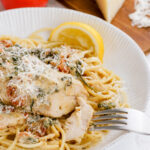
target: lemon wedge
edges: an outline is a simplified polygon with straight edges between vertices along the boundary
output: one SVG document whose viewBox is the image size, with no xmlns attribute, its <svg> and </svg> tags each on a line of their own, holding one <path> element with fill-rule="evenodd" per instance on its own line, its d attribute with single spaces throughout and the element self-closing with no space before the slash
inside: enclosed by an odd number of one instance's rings
<svg viewBox="0 0 150 150">
<path fill-rule="evenodd" d="M 104 51 L 104 47 L 103 42 L 101 35 L 92 27 L 86 24 L 78 22 L 67 22 L 62 24 L 61 24 L 54 29 L 51 34 L 49 40 L 54 41 L 60 41 L 65 43 L 69 45 L 75 46 L 79 46 L 86 50 L 88 49 L 92 49 L 93 52 L 92 53 L 93 55 L 99 57 L 102 63 L 103 59 Z"/>
</svg>

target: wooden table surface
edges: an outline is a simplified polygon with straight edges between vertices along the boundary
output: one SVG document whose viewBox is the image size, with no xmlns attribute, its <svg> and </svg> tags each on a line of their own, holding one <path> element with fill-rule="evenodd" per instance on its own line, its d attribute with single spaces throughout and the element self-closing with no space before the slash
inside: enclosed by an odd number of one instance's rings
<svg viewBox="0 0 150 150">
<path fill-rule="evenodd" d="M 145 53 L 150 47 L 150 28 L 142 28 L 140 29 L 131 25 L 131 21 L 128 16 L 130 13 L 134 12 L 134 0 L 126 0 L 123 6 L 119 11 L 111 23 L 125 32 L 135 40 Z M 103 18 L 103 16 L 98 7 L 95 1 L 93 0 L 57 0 L 69 8 L 77 10 L 91 14 L 97 16 L 101 18 Z"/>
</svg>

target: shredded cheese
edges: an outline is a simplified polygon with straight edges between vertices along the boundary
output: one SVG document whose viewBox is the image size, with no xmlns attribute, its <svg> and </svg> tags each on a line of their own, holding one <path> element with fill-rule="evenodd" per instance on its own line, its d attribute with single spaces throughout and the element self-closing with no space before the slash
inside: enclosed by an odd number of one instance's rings
<svg viewBox="0 0 150 150">
<path fill-rule="evenodd" d="M 129 15 L 129 17 L 132 21 L 132 24 L 133 26 L 137 26 L 139 28 L 146 27 L 150 27 L 150 0 L 135 0 L 135 12 Z"/>
<path fill-rule="evenodd" d="M 0 78 L 5 84 L 6 88 L 5 92 L 2 87 L 3 92 L 0 92 L 0 100 L 4 103 L 11 104 L 16 107 L 23 107 L 27 112 L 32 111 L 32 107 L 33 103 L 38 107 L 42 104 L 49 106 L 50 104 L 49 100 L 49 96 L 60 91 L 65 89 L 72 84 L 72 79 L 73 75 L 65 74 L 58 72 L 61 71 L 67 71 L 64 69 L 67 69 L 74 74 L 77 66 L 77 62 L 79 63 L 78 67 L 83 75 L 85 69 L 86 63 L 82 60 L 84 56 L 87 52 L 77 50 L 67 46 L 63 46 L 55 48 L 45 50 L 41 48 L 28 49 L 16 44 L 9 47 L 6 47 L 4 44 L 10 45 L 8 41 L 3 41 L 3 43 L 0 43 L 2 50 L 0 53 Z"/>
</svg>

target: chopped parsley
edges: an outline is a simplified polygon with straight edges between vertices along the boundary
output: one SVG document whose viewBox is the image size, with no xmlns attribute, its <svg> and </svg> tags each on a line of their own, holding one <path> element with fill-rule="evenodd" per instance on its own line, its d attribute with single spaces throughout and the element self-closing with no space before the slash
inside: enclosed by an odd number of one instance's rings
<svg viewBox="0 0 150 150">
<path fill-rule="evenodd" d="M 8 81 L 14 78 L 12 77 L 14 76 L 10 75 L 6 77 L 7 82 Z"/>
<path fill-rule="evenodd" d="M 9 76 L 10 81 L 13 77 L 14 76 Z"/>
<path fill-rule="evenodd" d="M 17 76 L 18 74 L 18 70 L 20 69 L 16 66 L 15 65 L 13 74 Z"/>
<path fill-rule="evenodd" d="M 90 89 L 96 92 L 93 88 L 94 87 L 92 87 L 83 79 L 82 74 L 82 66 L 81 68 L 82 62 L 81 61 L 77 61 L 76 64 L 76 69 L 75 73 L 78 78 L 79 78 L 82 83 Z"/>
<path fill-rule="evenodd" d="M 61 81 L 65 82 L 64 83 L 64 88 L 66 89 L 67 86 L 71 86 L 72 84 L 72 77 L 65 76 L 61 78 Z"/>
<path fill-rule="evenodd" d="M 6 61 L 6 58 L 2 58 L 3 63 L 7 62 Z"/>
<path fill-rule="evenodd" d="M 37 94 L 38 92 L 37 97 L 40 98 L 41 98 L 45 96 L 45 93 L 43 89 L 42 88 L 38 88 Z"/>
<path fill-rule="evenodd" d="M 33 144 L 38 142 L 38 139 L 31 137 L 27 137 L 25 143 L 32 143 Z"/>
<path fill-rule="evenodd" d="M 41 49 L 32 49 L 30 53 L 33 55 L 37 56 L 40 60 L 41 58 Z"/>
<path fill-rule="evenodd" d="M 81 74 L 82 74 L 82 62 L 78 60 L 76 63 L 76 71 Z"/>
<path fill-rule="evenodd" d="M 40 76 L 39 75 L 35 75 L 35 80 L 38 80 Z"/>
<path fill-rule="evenodd" d="M 55 92 L 59 92 L 59 90 L 57 86 L 54 91 Z"/>
<path fill-rule="evenodd" d="M 19 69 L 16 65 L 14 68 L 17 72 Z"/>
<path fill-rule="evenodd" d="M 18 57 L 17 56 L 13 56 L 12 58 L 14 66 L 15 65 L 19 64 L 18 63 Z"/>
<path fill-rule="evenodd" d="M 19 44 L 15 44 L 14 46 L 20 48 L 22 48 Z"/>
<path fill-rule="evenodd" d="M 82 83 L 90 89 L 96 92 L 88 83 L 84 80 L 81 74 L 78 70 L 77 68 L 76 72 L 76 76 L 82 81 Z"/>
<path fill-rule="evenodd" d="M 100 103 L 98 104 L 98 108 L 101 110 L 105 110 L 115 108 L 116 106 L 114 103 L 110 102 L 108 103 Z"/>
<path fill-rule="evenodd" d="M 34 104 L 34 99 L 32 99 L 32 104 L 31 102 L 30 109 L 32 113 L 32 109 Z"/>
<path fill-rule="evenodd" d="M 48 127 L 53 125 L 54 123 L 55 125 L 55 120 L 54 120 L 50 118 L 46 118 L 45 120 L 44 118 L 43 124 L 45 128 L 49 128 Z"/>
</svg>

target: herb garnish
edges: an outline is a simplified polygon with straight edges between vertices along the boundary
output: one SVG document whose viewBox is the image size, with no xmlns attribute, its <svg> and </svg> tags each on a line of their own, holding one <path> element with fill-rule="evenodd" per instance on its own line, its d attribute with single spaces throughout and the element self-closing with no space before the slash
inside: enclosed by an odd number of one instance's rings
<svg viewBox="0 0 150 150">
<path fill-rule="evenodd" d="M 40 54 L 41 56 L 41 49 L 32 49 L 30 53 L 36 56 L 40 59 L 41 58 Z"/>
<path fill-rule="evenodd" d="M 32 113 L 32 109 L 34 104 L 34 99 L 32 99 L 32 104 L 31 102 L 30 109 Z"/>
<path fill-rule="evenodd" d="M 48 127 L 53 125 L 55 123 L 54 120 L 53 120 L 50 118 L 46 118 L 43 123 L 44 127 L 48 128 Z"/>
<path fill-rule="evenodd" d="M 15 44 L 14 46 L 20 48 L 22 48 L 19 44 Z"/>
<path fill-rule="evenodd" d="M 101 110 L 105 110 L 115 108 L 116 107 L 114 103 L 110 102 L 108 103 L 100 103 L 98 104 L 98 108 Z"/>
<path fill-rule="evenodd" d="M 65 76 L 61 78 L 61 82 L 62 80 L 65 84 L 64 88 L 66 89 L 67 86 L 71 86 L 72 84 L 72 77 Z"/>
<path fill-rule="evenodd" d="M 76 69 L 76 76 L 81 80 L 84 85 L 85 85 L 90 89 L 94 91 L 95 91 L 83 78 L 81 74 L 78 69 L 77 67 Z"/>
<path fill-rule="evenodd" d="M 59 89 L 56 87 L 54 92 L 59 92 Z"/>
<path fill-rule="evenodd" d="M 45 93 L 43 89 L 39 88 L 38 87 L 38 92 L 37 97 L 40 98 L 44 97 L 45 95 Z"/>
<path fill-rule="evenodd" d="M 32 143 L 33 144 L 38 142 L 38 139 L 36 139 L 32 137 L 28 137 L 26 140 L 26 143 Z"/>
<path fill-rule="evenodd" d="M 7 62 L 6 61 L 6 58 L 2 58 L 3 63 Z"/>
<path fill-rule="evenodd" d="M 13 68 L 16 70 L 20 69 L 16 66 Z"/>
<path fill-rule="evenodd" d="M 17 65 L 18 59 L 18 57 L 17 56 L 13 56 L 12 58 L 14 66 L 15 65 Z"/>
</svg>

